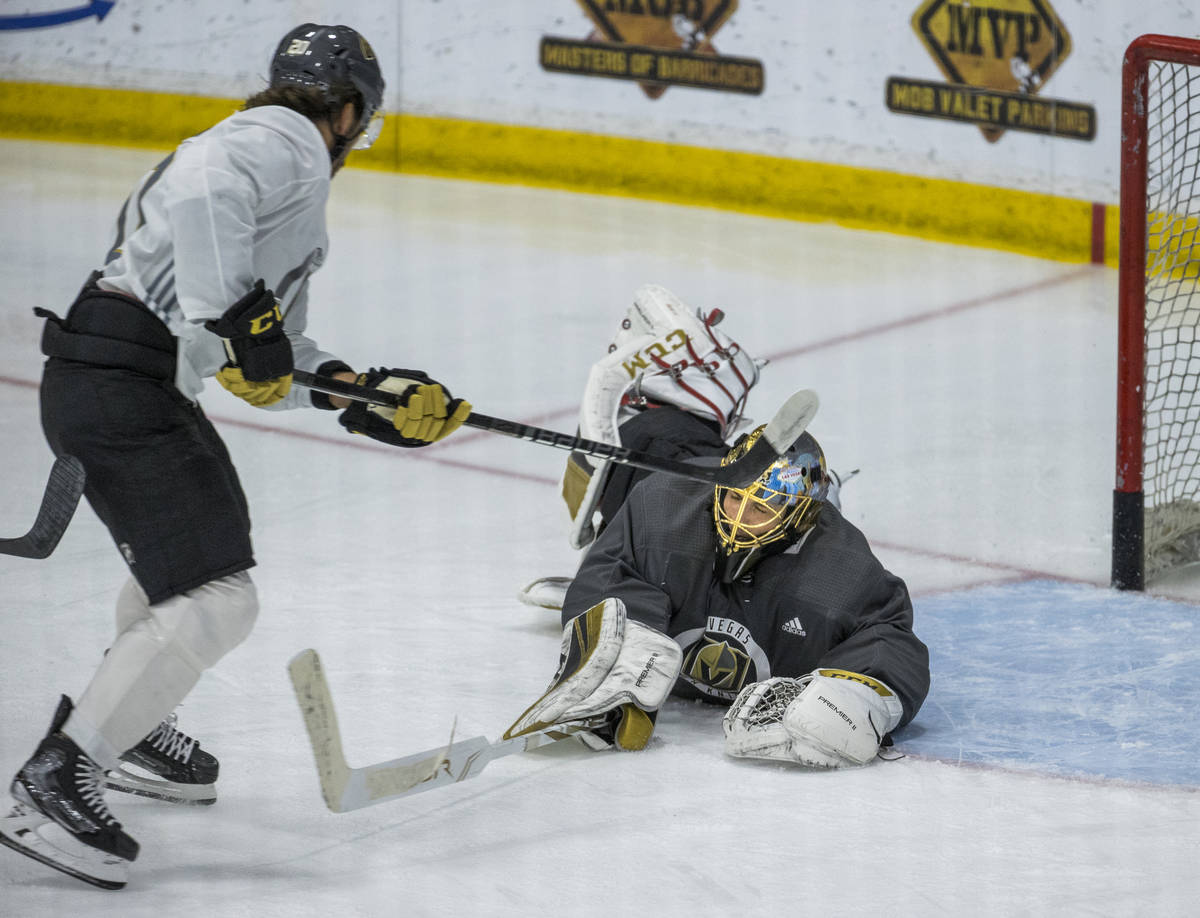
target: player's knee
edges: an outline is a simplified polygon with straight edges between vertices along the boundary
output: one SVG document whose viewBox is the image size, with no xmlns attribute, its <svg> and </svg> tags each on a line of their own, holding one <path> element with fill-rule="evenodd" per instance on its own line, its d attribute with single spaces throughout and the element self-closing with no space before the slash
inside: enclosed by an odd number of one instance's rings
<svg viewBox="0 0 1200 918">
<path fill-rule="evenodd" d="M 118 635 L 126 631 L 136 623 L 150 617 L 150 606 L 146 594 L 132 575 L 122 587 L 118 595 L 116 606 L 116 631 Z"/>
<path fill-rule="evenodd" d="M 178 655 L 188 660 L 198 669 L 207 669 L 242 642 L 250 633 L 257 617 L 259 606 L 256 588 L 246 572 L 240 572 L 208 583 L 153 607 L 159 637 Z"/>
<path fill-rule="evenodd" d="M 256 588 L 248 573 L 241 572 L 204 586 L 212 586 L 217 594 L 217 602 L 222 612 L 221 640 L 225 645 L 222 653 L 227 652 L 242 643 L 252 631 L 259 612 L 259 602 Z"/>
</svg>

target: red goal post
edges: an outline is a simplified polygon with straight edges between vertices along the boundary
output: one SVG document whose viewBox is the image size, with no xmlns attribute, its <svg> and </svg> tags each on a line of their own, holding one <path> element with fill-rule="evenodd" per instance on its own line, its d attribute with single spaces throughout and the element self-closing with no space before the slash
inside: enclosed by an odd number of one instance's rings
<svg viewBox="0 0 1200 918">
<path fill-rule="evenodd" d="M 1200 558 L 1200 40 L 1150 34 L 1132 41 L 1124 56 L 1122 84 L 1117 432 L 1112 545 L 1112 585 L 1122 589 L 1143 589 L 1148 577 Z"/>
</svg>

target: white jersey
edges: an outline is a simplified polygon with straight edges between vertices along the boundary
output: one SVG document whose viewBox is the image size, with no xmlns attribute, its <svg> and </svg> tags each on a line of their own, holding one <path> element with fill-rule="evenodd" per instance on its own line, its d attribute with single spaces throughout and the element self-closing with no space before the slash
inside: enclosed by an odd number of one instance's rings
<svg viewBox="0 0 1200 918">
<path fill-rule="evenodd" d="M 218 318 L 262 277 L 279 300 L 296 367 L 310 371 L 335 358 L 303 334 L 307 323 L 307 280 L 323 262 L 328 248 L 325 218 L 331 171 L 329 151 L 317 127 L 306 117 L 282 106 L 264 106 L 233 114 L 205 132 L 183 142 L 178 149 L 143 178 L 126 203 L 118 219 L 116 239 L 107 257 L 99 287 L 136 297 L 160 318 L 179 340 L 175 386 L 192 400 L 203 388 L 203 379 L 214 375 L 228 361 L 220 338 L 202 327 L 207 320 Z M 270 407 L 289 408 L 312 404 L 308 391 L 294 386 L 286 398 Z"/>
</svg>

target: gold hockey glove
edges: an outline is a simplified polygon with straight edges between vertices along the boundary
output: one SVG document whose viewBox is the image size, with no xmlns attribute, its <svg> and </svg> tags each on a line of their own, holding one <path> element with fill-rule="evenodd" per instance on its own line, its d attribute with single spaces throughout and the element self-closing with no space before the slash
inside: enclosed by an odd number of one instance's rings
<svg viewBox="0 0 1200 918">
<path fill-rule="evenodd" d="M 244 377 L 242 369 L 235 366 L 226 366 L 216 374 L 217 381 L 228 391 L 255 407 L 266 407 L 283 399 L 290 389 L 293 377 L 290 373 L 283 377 L 259 382 L 247 381 Z"/>
<path fill-rule="evenodd" d="M 271 290 L 266 289 L 264 280 L 258 279 L 250 292 L 236 302 L 218 319 L 206 321 L 205 328 L 223 339 L 229 363 L 217 373 L 218 380 L 225 389 L 256 407 L 263 407 L 273 404 L 286 396 L 292 381 L 293 357 L 290 343 L 286 336 L 278 302 Z"/>
<path fill-rule="evenodd" d="M 358 376 L 357 384 L 400 395 L 404 400 L 403 406 L 396 409 L 357 401 L 341 413 L 338 421 L 351 432 L 364 434 L 385 443 L 405 447 L 422 447 L 443 439 L 459 428 L 470 412 L 472 405 L 462 399 L 454 399 L 447 389 L 422 371 L 398 369 L 372 369 Z"/>
</svg>

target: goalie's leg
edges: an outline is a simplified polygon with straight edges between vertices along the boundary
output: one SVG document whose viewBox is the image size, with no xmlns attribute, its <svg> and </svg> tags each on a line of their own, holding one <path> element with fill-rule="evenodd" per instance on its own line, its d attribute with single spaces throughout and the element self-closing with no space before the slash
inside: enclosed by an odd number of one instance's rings
<svg viewBox="0 0 1200 918">
<path fill-rule="evenodd" d="M 13 780 L 10 790 L 12 809 L 0 819 L 0 843 L 53 868 L 100 887 L 114 889 L 125 886 L 128 866 L 138 856 L 138 845 L 111 814 L 103 798 L 99 766 L 60 730 L 73 709 L 69 698 L 63 697 L 47 735 Z"/>
</svg>

